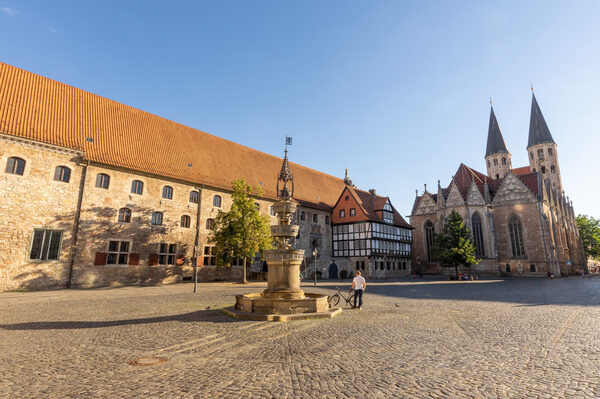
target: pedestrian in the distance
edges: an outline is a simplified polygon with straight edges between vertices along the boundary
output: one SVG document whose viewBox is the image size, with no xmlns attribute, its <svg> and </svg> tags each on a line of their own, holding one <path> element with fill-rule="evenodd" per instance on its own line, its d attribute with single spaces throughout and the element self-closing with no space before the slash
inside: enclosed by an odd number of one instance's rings
<svg viewBox="0 0 600 399">
<path fill-rule="evenodd" d="M 362 297 L 363 293 L 366 288 L 366 283 L 365 279 L 361 276 L 361 272 L 357 271 L 352 283 L 352 287 L 355 291 L 354 302 L 354 308 L 357 308 L 357 298 L 358 300 L 358 309 L 362 309 Z"/>
</svg>

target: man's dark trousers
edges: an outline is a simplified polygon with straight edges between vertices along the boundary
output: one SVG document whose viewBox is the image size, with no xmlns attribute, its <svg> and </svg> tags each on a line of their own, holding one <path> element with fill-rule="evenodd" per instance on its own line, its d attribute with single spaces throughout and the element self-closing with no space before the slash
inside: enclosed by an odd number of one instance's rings
<svg viewBox="0 0 600 399">
<path fill-rule="evenodd" d="M 354 306 L 356 309 L 357 305 L 357 298 L 359 302 L 359 305 L 357 306 L 361 307 L 362 305 L 362 301 L 363 289 L 356 289 L 355 291 L 354 302 Z"/>
</svg>

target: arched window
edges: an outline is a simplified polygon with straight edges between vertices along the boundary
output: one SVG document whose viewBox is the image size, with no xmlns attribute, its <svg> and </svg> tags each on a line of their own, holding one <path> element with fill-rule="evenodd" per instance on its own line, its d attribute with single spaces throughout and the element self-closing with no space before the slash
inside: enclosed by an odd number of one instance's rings
<svg viewBox="0 0 600 399">
<path fill-rule="evenodd" d="M 493 160 L 494 166 L 498 166 L 498 160 L 496 159 Z"/>
<path fill-rule="evenodd" d="M 7 161 L 7 163 L 5 171 L 7 173 L 13 174 L 22 175 L 24 174 L 25 160 L 22 159 L 17 157 L 9 157 Z"/>
<path fill-rule="evenodd" d="M 427 256 L 427 260 L 430 262 L 432 261 L 432 257 L 431 250 L 433 245 L 434 233 L 434 226 L 432 222 L 428 220 L 425 224 L 424 231 L 425 229 L 425 239 Z"/>
<path fill-rule="evenodd" d="M 534 156 L 533 152 L 530 152 L 530 157 L 533 161 L 534 158 Z"/>
<path fill-rule="evenodd" d="M 131 221 L 131 210 L 128 208 L 121 208 L 120 210 L 119 208 L 118 221 L 121 222 L 126 223 L 130 223 Z"/>
<path fill-rule="evenodd" d="M 325 224 L 328 225 L 329 225 L 330 221 L 329 220 L 329 216 L 325 216 Z"/>
<path fill-rule="evenodd" d="M 100 173 L 98 175 L 97 173 L 96 183 L 96 187 L 100 188 L 107 189 L 109 188 L 110 176 L 106 174 Z"/>
<path fill-rule="evenodd" d="M 312 222 L 314 223 L 318 223 L 318 215 L 317 213 L 313 213 L 312 218 L 313 219 Z"/>
<path fill-rule="evenodd" d="M 510 264 L 506 264 L 505 267 L 505 271 L 509 273 L 511 272 L 511 269 Z"/>
<path fill-rule="evenodd" d="M 65 166 L 57 166 L 55 170 L 54 180 L 63 182 L 68 183 L 70 180 L 71 169 Z"/>
<path fill-rule="evenodd" d="M 189 202 L 194 203 L 199 203 L 199 195 L 197 191 L 191 191 L 190 194 L 189 198 Z"/>
<path fill-rule="evenodd" d="M 530 272 L 534 273 L 536 272 L 536 268 L 535 264 L 530 264 Z"/>
<path fill-rule="evenodd" d="M 480 258 L 485 255 L 484 250 L 484 244 L 482 230 L 482 222 L 479 213 L 475 213 L 472 217 L 472 230 L 474 242 L 476 249 L 476 256 Z"/>
<path fill-rule="evenodd" d="M 207 219 L 206 222 L 206 229 L 209 230 L 213 230 L 214 228 L 214 219 Z"/>
<path fill-rule="evenodd" d="M 548 148 L 548 154 L 549 156 L 553 156 L 553 152 L 552 148 Z"/>
<path fill-rule="evenodd" d="M 162 197 L 166 199 L 172 199 L 173 193 L 173 188 L 169 186 L 164 186 L 162 192 Z"/>
<path fill-rule="evenodd" d="M 489 160 L 487 162 L 487 166 L 490 167 L 491 167 L 491 164 Z"/>
<path fill-rule="evenodd" d="M 502 165 L 506 165 L 506 157 L 502 157 Z"/>
<path fill-rule="evenodd" d="M 190 216 L 186 215 L 182 215 L 181 218 L 181 222 L 180 224 L 182 228 L 189 228 L 191 224 L 191 220 Z"/>
<path fill-rule="evenodd" d="M 543 159 L 543 149 L 538 149 L 538 158 Z"/>
<path fill-rule="evenodd" d="M 154 212 L 152 215 L 151 225 L 162 225 L 163 221 L 163 214 L 160 212 Z"/>
<path fill-rule="evenodd" d="M 518 258 L 524 258 L 525 254 L 523 239 L 522 227 L 520 219 L 514 215 L 509 218 L 509 234 L 511 243 L 512 253 L 513 257 Z"/>
<path fill-rule="evenodd" d="M 555 166 L 553 165 L 552 164 L 550 168 L 551 172 L 551 173 L 555 173 Z"/>
<path fill-rule="evenodd" d="M 221 196 L 217 195 L 214 195 L 213 198 L 213 206 L 215 207 L 219 207 L 220 209 L 222 201 Z"/>
<path fill-rule="evenodd" d="M 131 189 L 131 193 L 138 194 L 140 194 L 140 196 L 143 192 L 143 182 L 138 180 L 134 180 L 132 183 Z"/>
</svg>

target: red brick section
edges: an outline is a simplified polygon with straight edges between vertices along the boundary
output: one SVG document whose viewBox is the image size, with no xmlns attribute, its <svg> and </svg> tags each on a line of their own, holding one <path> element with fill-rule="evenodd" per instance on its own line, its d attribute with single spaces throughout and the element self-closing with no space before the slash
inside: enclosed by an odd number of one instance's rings
<svg viewBox="0 0 600 399">
<path fill-rule="evenodd" d="M 129 256 L 129 265 L 139 265 L 139 260 L 140 254 L 138 253 L 131 253 Z"/>
<path fill-rule="evenodd" d="M 276 199 L 276 174 L 281 166 L 281 159 L 131 107 L 0 62 L 0 132 L 65 147 L 84 150 L 86 159 L 98 163 L 116 166 L 223 189 L 230 190 L 232 180 L 243 177 L 250 185 L 263 187 L 266 198 Z M 314 207 L 329 210 L 333 207 L 345 185 L 342 179 L 292 163 L 295 185 L 295 198 L 302 204 L 309 204 Z"/>
<path fill-rule="evenodd" d="M 106 263 L 107 257 L 107 253 L 97 252 L 95 255 L 94 265 L 97 266 L 105 265 Z"/>
<path fill-rule="evenodd" d="M 148 262 L 149 266 L 154 266 L 158 265 L 159 255 L 157 254 L 149 254 Z"/>
</svg>

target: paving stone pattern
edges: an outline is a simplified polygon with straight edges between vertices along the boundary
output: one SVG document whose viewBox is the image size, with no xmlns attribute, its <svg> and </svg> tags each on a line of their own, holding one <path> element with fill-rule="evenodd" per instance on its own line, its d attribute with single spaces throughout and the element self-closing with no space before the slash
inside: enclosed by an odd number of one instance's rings
<svg viewBox="0 0 600 399">
<path fill-rule="evenodd" d="M 505 279 L 462 282 L 419 280 L 371 283 L 366 290 L 364 310 L 346 310 L 334 319 L 279 323 L 232 320 L 217 309 L 233 304 L 235 293 L 262 291 L 264 285 L 201 284 L 195 296 L 191 284 L 163 286 L 0 294 L 0 397 L 5 398 L 138 398 L 142 397 L 185 398 L 600 398 L 600 278 L 567 278 L 559 279 Z M 325 282 L 315 290 L 308 284 L 305 290 L 332 294 L 334 286 L 347 287 L 347 282 Z M 139 361 L 143 366 L 130 365 L 132 360 L 147 357 L 167 358 L 166 362 Z"/>
</svg>

